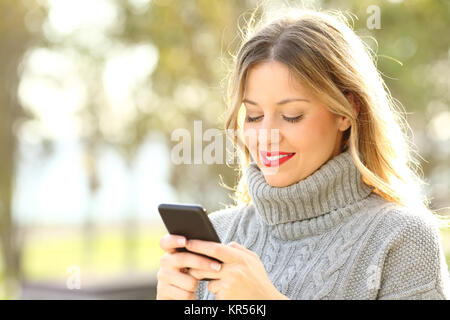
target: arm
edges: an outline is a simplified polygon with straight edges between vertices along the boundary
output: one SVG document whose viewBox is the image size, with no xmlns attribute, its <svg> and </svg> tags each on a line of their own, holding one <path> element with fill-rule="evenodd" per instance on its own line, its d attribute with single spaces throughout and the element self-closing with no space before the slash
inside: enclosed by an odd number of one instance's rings
<svg viewBox="0 0 450 320">
<path fill-rule="evenodd" d="M 385 258 L 384 263 L 381 280 L 381 286 L 378 292 L 378 299 L 423 299 L 427 300 L 434 299 L 450 299 L 449 290 L 450 290 L 448 268 L 445 260 L 438 229 L 434 224 L 428 222 L 422 218 L 412 216 L 407 219 L 404 219 L 398 229 L 397 233 L 391 242 Z"/>
</svg>

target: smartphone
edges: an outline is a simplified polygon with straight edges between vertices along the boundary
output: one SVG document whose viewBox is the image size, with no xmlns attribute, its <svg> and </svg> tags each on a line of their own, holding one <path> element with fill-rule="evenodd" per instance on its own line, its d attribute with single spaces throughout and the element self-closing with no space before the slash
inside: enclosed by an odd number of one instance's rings
<svg viewBox="0 0 450 320">
<path fill-rule="evenodd" d="M 207 214 L 207 211 L 201 205 L 195 204 L 171 204 L 163 203 L 158 206 L 158 210 L 163 221 L 169 233 L 175 235 L 180 235 L 186 237 L 187 240 L 193 239 L 216 242 L 220 243 L 221 242 Z M 177 251 L 189 251 L 185 248 L 178 248 Z M 221 261 L 212 257 L 207 257 L 221 263 Z"/>
</svg>

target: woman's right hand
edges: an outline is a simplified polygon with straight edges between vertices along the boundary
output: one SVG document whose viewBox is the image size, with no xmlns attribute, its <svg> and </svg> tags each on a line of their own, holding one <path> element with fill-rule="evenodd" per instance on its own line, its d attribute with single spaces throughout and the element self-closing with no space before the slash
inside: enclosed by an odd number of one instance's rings
<svg viewBox="0 0 450 320">
<path fill-rule="evenodd" d="M 157 300 L 196 300 L 195 291 L 197 290 L 199 280 L 187 273 L 185 268 L 191 268 L 218 272 L 212 267 L 213 263 L 218 264 L 214 260 L 189 252 L 178 252 L 176 248 L 182 248 L 186 246 L 186 238 L 181 236 L 167 234 L 160 239 L 160 246 L 165 252 L 160 261 L 160 268 L 157 274 Z"/>
</svg>

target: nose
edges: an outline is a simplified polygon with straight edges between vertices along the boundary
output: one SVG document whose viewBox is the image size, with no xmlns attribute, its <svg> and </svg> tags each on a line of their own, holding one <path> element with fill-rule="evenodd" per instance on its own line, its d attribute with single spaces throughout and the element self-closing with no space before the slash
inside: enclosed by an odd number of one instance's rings
<svg viewBox="0 0 450 320">
<path fill-rule="evenodd" d="M 263 121 L 261 122 L 261 126 L 258 131 L 258 142 L 260 150 L 275 151 L 279 151 L 279 144 L 281 139 L 281 135 L 280 130 L 276 125 L 273 119 L 269 117 L 264 117 Z"/>
</svg>

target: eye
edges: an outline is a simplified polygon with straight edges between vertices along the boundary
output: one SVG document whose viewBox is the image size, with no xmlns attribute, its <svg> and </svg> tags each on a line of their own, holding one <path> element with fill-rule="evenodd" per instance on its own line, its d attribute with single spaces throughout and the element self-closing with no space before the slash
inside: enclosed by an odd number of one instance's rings
<svg viewBox="0 0 450 320">
<path fill-rule="evenodd" d="M 295 123 L 296 122 L 300 121 L 303 116 L 304 115 L 298 115 L 300 116 L 292 117 L 287 117 L 283 116 L 283 119 L 289 122 Z"/>
<path fill-rule="evenodd" d="M 289 117 L 283 116 L 283 119 L 289 122 L 290 122 L 294 123 L 300 121 L 303 116 L 304 115 L 300 115 L 300 116 L 293 117 Z M 262 118 L 264 116 L 253 117 L 247 116 L 246 119 L 247 122 L 255 122 Z"/>
<path fill-rule="evenodd" d="M 253 117 L 247 116 L 246 119 L 247 122 L 254 122 L 258 120 L 264 116 Z"/>
</svg>

